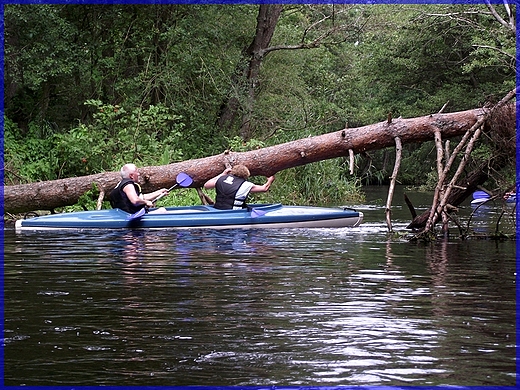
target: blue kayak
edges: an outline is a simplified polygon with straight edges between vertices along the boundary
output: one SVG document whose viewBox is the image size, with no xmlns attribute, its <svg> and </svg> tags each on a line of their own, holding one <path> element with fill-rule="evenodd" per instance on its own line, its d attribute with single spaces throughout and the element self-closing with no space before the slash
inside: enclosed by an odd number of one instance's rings
<svg viewBox="0 0 520 390">
<path fill-rule="evenodd" d="M 471 205 L 475 206 L 486 202 L 490 200 L 491 196 L 487 193 L 483 191 L 476 191 L 471 195 L 473 196 L 473 200 L 471 201 Z M 512 192 L 513 193 L 507 193 L 504 197 L 505 202 L 508 203 L 516 203 L 516 193 Z"/>
<path fill-rule="evenodd" d="M 218 210 L 211 206 L 197 206 L 167 207 L 165 213 L 153 213 L 154 210 L 141 216 L 132 215 L 120 209 L 112 209 L 54 214 L 18 220 L 15 225 L 16 230 L 81 229 L 174 229 L 207 228 L 216 229 L 257 228 L 330 228 L 358 226 L 363 220 L 363 214 L 352 209 L 339 207 L 335 208 L 306 206 L 285 206 L 281 204 L 263 204 L 259 205 L 250 205 L 247 209 L 233 210 Z"/>
</svg>

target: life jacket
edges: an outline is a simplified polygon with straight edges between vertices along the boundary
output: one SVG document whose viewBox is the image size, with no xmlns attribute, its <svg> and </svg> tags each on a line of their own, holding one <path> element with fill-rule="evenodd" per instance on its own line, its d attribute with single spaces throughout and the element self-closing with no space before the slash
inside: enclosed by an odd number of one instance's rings
<svg viewBox="0 0 520 390">
<path fill-rule="evenodd" d="M 127 194 L 122 190 L 126 185 L 133 184 L 138 196 L 141 192 L 141 189 L 138 183 L 136 183 L 131 179 L 127 178 L 120 181 L 116 186 L 110 193 L 110 203 L 113 208 L 118 208 L 127 212 L 133 214 L 140 210 L 144 205 L 135 206 L 128 198 Z"/>
<path fill-rule="evenodd" d="M 215 184 L 216 198 L 214 207 L 218 209 L 239 209 L 247 207 L 245 201 L 251 189 L 254 185 L 253 183 L 249 182 L 244 179 L 230 175 L 226 175 L 219 178 Z"/>
</svg>

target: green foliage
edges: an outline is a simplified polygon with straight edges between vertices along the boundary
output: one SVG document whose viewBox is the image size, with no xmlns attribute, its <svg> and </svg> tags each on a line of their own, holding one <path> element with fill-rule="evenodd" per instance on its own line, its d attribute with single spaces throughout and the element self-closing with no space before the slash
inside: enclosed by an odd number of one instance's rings
<svg viewBox="0 0 520 390">
<path fill-rule="evenodd" d="M 289 169 L 279 173 L 269 192 L 268 197 L 269 201 L 280 202 L 286 204 L 297 204 L 302 203 L 314 205 L 339 205 L 361 203 L 364 198 L 361 188 L 360 182 L 357 178 L 348 176 L 345 172 L 345 167 L 341 167 L 341 160 L 328 160 Z"/>
<path fill-rule="evenodd" d="M 75 50 L 71 50 L 70 44 L 77 32 L 74 26 L 60 15 L 60 8 L 49 4 L 40 4 L 37 8 L 20 4 L 11 4 L 5 10 L 5 19 L 9 21 L 5 32 L 7 41 L 15 41 L 17 45 L 6 45 L 5 58 L 8 77 L 12 77 L 11 81 L 23 83 L 24 87 L 35 91 L 52 78 L 62 76 L 71 76 L 76 66 L 78 59 L 75 55 Z"/>
<path fill-rule="evenodd" d="M 400 180 L 405 184 L 417 186 L 426 186 L 426 188 L 433 189 L 435 186 L 437 178 L 436 163 L 436 151 L 434 142 L 426 142 L 419 146 L 411 147 L 406 148 L 407 152 L 401 161 Z M 417 173 L 422 172 L 422 176 Z"/>
<path fill-rule="evenodd" d="M 171 110 L 161 105 L 151 106 L 146 109 L 136 108 L 128 111 L 117 105 L 105 104 L 95 100 L 89 100 L 85 104 L 95 109 L 92 124 L 80 124 L 66 133 L 57 135 L 57 150 L 61 165 L 61 174 L 65 176 L 96 173 L 108 170 L 115 170 L 126 162 L 135 162 L 142 165 L 167 164 L 182 159 L 182 135 L 181 131 L 184 125 L 181 121 L 181 117 L 172 113 Z"/>
<path fill-rule="evenodd" d="M 46 125 L 42 129 L 34 124 L 30 124 L 27 136 L 23 136 L 17 125 L 8 118 L 4 116 L 4 153 L 5 165 L 4 180 L 7 185 L 12 184 L 22 184 L 37 180 L 52 180 L 57 178 L 55 170 L 58 165 L 58 160 L 55 154 L 54 145 L 55 147 L 54 138 Z"/>
<path fill-rule="evenodd" d="M 265 147 L 265 143 L 261 141 L 255 139 L 251 139 L 246 142 L 245 143 L 240 136 L 236 136 L 231 138 L 226 138 L 228 143 L 228 149 L 237 152 L 244 152 L 262 148 Z"/>
<path fill-rule="evenodd" d="M 489 161 L 493 156 L 493 152 L 490 146 L 486 144 L 482 144 L 473 150 L 471 155 L 472 159 L 478 161 L 482 162 L 485 161 Z"/>
<path fill-rule="evenodd" d="M 475 44 L 483 45 L 490 40 L 494 41 L 492 45 L 514 51 L 514 38 L 506 31 L 500 31 L 501 25 L 490 16 L 483 5 L 429 5 L 417 9 L 411 7 L 405 12 L 399 13 L 400 19 L 390 19 L 397 24 L 390 34 L 383 34 L 377 30 L 367 34 L 364 44 L 363 79 L 373 86 L 377 106 L 393 112 L 394 116 L 413 117 L 436 111 L 449 101 L 448 111 L 455 111 L 469 109 L 484 103 L 485 97 L 490 94 L 505 94 L 510 88 L 504 88 L 504 80 L 511 82 L 515 68 L 502 66 L 498 73 L 495 64 L 500 56 L 495 52 L 486 52 L 488 61 L 476 61 L 483 49 L 476 49 Z M 386 17 L 391 14 L 391 5 L 373 8 L 375 13 L 383 12 Z M 458 14 L 459 18 L 449 17 Z M 495 41 L 502 38 L 500 43 Z"/>
<path fill-rule="evenodd" d="M 496 21 L 484 4 L 393 5 L 387 4 L 285 4 L 270 46 L 280 48 L 263 54 L 262 65 L 254 87 L 254 98 L 251 102 L 244 68 L 249 59 L 242 55 L 253 41 L 259 5 L 139 4 L 6 4 L 5 9 L 5 176 L 7 184 L 81 175 L 116 169 L 129 160 L 142 165 L 156 165 L 221 153 L 226 149 L 245 151 L 322 133 L 384 121 L 388 113 L 406 118 L 435 113 L 448 101 L 447 111 L 470 109 L 498 99 L 515 86 L 515 34 Z M 290 203 L 308 202 L 337 203 L 356 201 L 342 198 L 345 193 L 357 194 L 360 182 L 386 182 L 394 164 L 389 151 L 372 152 L 371 160 L 356 155 L 357 178 L 346 177 L 342 159 L 281 171 L 270 193 L 261 197 L 281 199 Z M 436 166 L 431 144 L 404 146 L 402 167 L 398 180 L 420 186 Z M 219 129 L 218 116 L 230 97 L 238 98 L 237 127 Z M 252 131 L 246 141 L 239 136 L 245 113 Z M 473 154 L 477 160 L 489 158 L 484 140 Z M 503 5 L 494 5 L 507 21 Z M 282 50 L 301 44 L 308 45 L 298 50 Z M 184 201 L 169 195 L 168 200 Z"/>
<path fill-rule="evenodd" d="M 182 135 L 183 123 L 180 116 L 174 114 L 161 104 L 144 109 L 138 108 L 128 111 L 118 105 L 104 104 L 99 101 L 91 100 L 84 103 L 95 110 L 91 124 L 81 123 L 66 132 L 54 133 L 48 126 L 31 123 L 25 136 L 12 121 L 6 118 L 4 142 L 7 165 L 12 168 L 6 176 L 6 182 L 26 182 L 40 180 L 49 180 L 80 175 L 85 175 L 118 169 L 123 163 L 134 162 L 143 165 L 167 164 L 183 159 L 183 148 L 186 144 Z"/>
<path fill-rule="evenodd" d="M 178 189 L 173 191 L 169 193 L 169 195 L 162 198 L 156 203 L 156 207 L 179 206 L 188 206 L 202 203 L 197 193 L 194 189 Z"/>
<path fill-rule="evenodd" d="M 97 206 L 97 200 L 99 196 L 99 190 L 93 182 L 92 188 L 88 191 L 81 195 L 76 204 L 72 206 L 67 206 L 62 209 L 57 211 L 64 212 L 84 211 L 91 210 L 95 210 Z M 101 209 L 111 209 L 109 202 L 104 201 Z"/>
</svg>

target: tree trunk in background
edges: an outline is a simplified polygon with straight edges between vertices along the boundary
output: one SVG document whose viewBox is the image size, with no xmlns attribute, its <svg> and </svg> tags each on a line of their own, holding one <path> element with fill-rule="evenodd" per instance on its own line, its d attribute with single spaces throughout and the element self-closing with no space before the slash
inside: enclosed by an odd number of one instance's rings
<svg viewBox="0 0 520 390">
<path fill-rule="evenodd" d="M 446 114 L 437 114 L 409 119 L 396 119 L 362 127 L 344 129 L 330 133 L 298 140 L 278 145 L 247 152 L 230 152 L 208 157 L 161 166 L 152 166 L 140 168 L 141 176 L 141 185 L 144 192 L 150 192 L 159 188 L 172 186 L 178 173 L 185 172 L 193 178 L 192 187 L 201 187 L 206 181 L 222 172 L 227 165 L 244 164 L 248 166 L 253 176 L 269 176 L 283 170 L 323 160 L 348 156 L 351 149 L 355 154 L 395 146 L 395 136 L 400 138 L 402 143 L 418 143 L 432 140 L 436 130 L 440 131 L 443 140 L 462 135 L 477 122 L 479 116 L 487 114 L 485 109 L 476 109 L 466 111 Z M 86 176 L 51 181 L 4 187 L 4 212 L 17 213 L 38 210 L 49 210 L 75 204 L 82 195 L 96 185 L 99 190 L 108 194 L 120 179 L 119 172 L 109 172 Z M 514 131 L 514 119 L 510 126 Z"/>
<path fill-rule="evenodd" d="M 227 102 L 222 105 L 218 121 L 219 127 L 223 129 L 230 129 L 240 114 L 240 135 L 244 141 L 248 141 L 251 135 L 250 128 L 250 118 L 255 98 L 255 91 L 258 86 L 258 76 L 261 65 L 265 55 L 265 49 L 269 46 L 282 10 L 283 4 L 261 4 L 259 7 L 255 37 L 250 45 L 243 53 L 243 60 L 238 63 L 243 64 L 243 68 L 238 68 L 234 76 L 233 84 L 236 88 L 241 93 L 240 97 L 235 95 L 230 96 Z"/>
</svg>

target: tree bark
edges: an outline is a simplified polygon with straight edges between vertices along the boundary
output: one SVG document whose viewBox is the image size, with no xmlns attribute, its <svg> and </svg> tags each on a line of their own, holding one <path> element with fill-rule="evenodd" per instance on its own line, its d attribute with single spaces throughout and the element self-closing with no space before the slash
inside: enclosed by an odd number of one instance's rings
<svg viewBox="0 0 520 390">
<path fill-rule="evenodd" d="M 272 38 L 284 4 L 260 4 L 258 13 L 255 37 L 249 47 L 244 50 L 242 55 L 244 60 L 239 62 L 239 66 L 247 65 L 242 68 L 238 68 L 233 81 L 235 85 L 239 85 L 243 82 L 245 90 L 242 102 L 237 96 L 230 96 L 228 100 L 222 105 L 218 122 L 219 127 L 224 128 L 231 128 L 235 121 L 241 108 L 242 114 L 240 128 L 240 133 L 243 140 L 246 141 L 250 139 L 250 119 L 252 107 L 255 99 L 255 91 L 258 87 L 258 76 L 261 65 Z M 238 86 L 238 90 L 242 89 Z"/>
<path fill-rule="evenodd" d="M 465 183 L 466 184 L 465 189 L 458 188 L 454 188 L 448 196 L 446 203 L 455 206 L 459 205 L 473 193 L 481 185 L 489 179 L 491 171 L 499 170 L 505 167 L 509 162 L 505 159 L 502 158 L 498 159 L 494 159 L 492 165 L 484 164 L 480 167 L 472 171 L 466 176 Z M 431 208 L 419 215 L 414 217 L 411 223 L 405 228 L 410 229 L 416 229 L 421 230 L 425 228 L 431 212 Z M 436 219 L 432 222 L 436 223 L 440 217 L 439 214 Z"/>
<path fill-rule="evenodd" d="M 392 227 L 391 218 L 391 205 L 398 173 L 401 162 L 401 157 L 402 147 L 401 140 L 396 136 L 395 141 L 396 157 L 394 167 L 389 188 L 386 206 L 385 212 L 388 231 L 391 232 L 393 231 Z"/>
<path fill-rule="evenodd" d="M 348 128 L 314 137 L 309 137 L 278 145 L 247 152 L 226 152 L 218 155 L 161 166 L 152 166 L 140 168 L 142 188 L 144 192 L 150 192 L 163 187 L 167 188 L 174 184 L 176 175 L 183 171 L 193 178 L 192 188 L 202 187 L 205 182 L 223 171 L 227 165 L 246 164 L 253 176 L 269 176 L 283 170 L 315 162 L 349 155 L 349 150 L 358 153 L 395 146 L 395 137 L 400 137 L 402 144 L 423 142 L 433 139 L 435 132 L 439 131 L 444 139 L 462 135 L 477 122 L 480 116 L 486 114 L 487 109 L 474 109 L 466 111 L 444 114 L 436 114 L 410 119 L 393 119 L 390 124 L 386 121 L 358 128 Z M 99 190 L 108 194 L 121 178 L 118 172 L 108 172 L 88 176 L 4 187 L 4 212 L 17 213 L 38 210 L 49 210 L 75 204 L 81 196 L 95 185 Z"/>
<path fill-rule="evenodd" d="M 421 215 L 414 218 L 408 228 L 423 229 L 422 235 L 427 238 L 440 217 L 445 218 L 445 223 L 447 227 L 447 217 L 448 209 L 458 205 L 469 196 L 482 184 L 490 178 L 493 172 L 497 172 L 509 165 L 513 165 L 516 152 L 515 135 L 516 106 L 508 102 L 516 97 L 517 89 L 511 91 L 498 103 L 483 116 L 468 130 L 451 154 L 446 144 L 446 166 L 443 167 L 441 161 L 442 151 L 438 150 L 438 170 L 439 176 L 431 208 Z M 475 142 L 484 128 L 489 128 L 488 135 L 492 149 L 492 157 L 476 169 L 466 175 L 463 179 L 459 179 L 470 157 Z M 462 149 L 466 149 L 458 167 L 448 184 L 447 182 L 448 174 Z M 443 149 L 440 144 L 442 135 L 436 132 L 435 137 L 438 149 Z"/>
</svg>

